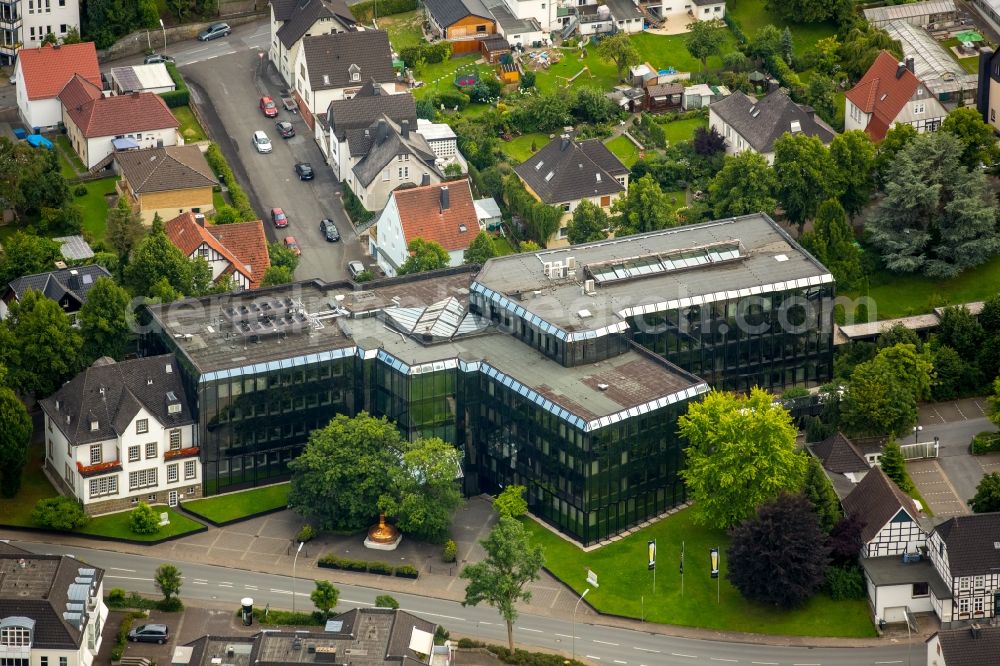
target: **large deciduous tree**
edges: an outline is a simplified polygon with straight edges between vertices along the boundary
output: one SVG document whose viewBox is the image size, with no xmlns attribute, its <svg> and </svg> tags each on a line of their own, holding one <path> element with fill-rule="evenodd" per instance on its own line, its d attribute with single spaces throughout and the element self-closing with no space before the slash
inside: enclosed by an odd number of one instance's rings
<svg viewBox="0 0 1000 666">
<path fill-rule="evenodd" d="M 83 354 L 85 361 L 89 363 L 102 356 L 107 356 L 119 361 L 123 360 L 131 332 L 129 321 L 130 298 L 128 292 L 108 278 L 99 278 L 88 293 L 86 303 L 80 308 L 79 323 L 84 345 Z"/>
<path fill-rule="evenodd" d="M 32 431 L 32 422 L 24 405 L 10 389 L 0 386 L 0 495 L 10 498 L 15 496 L 20 488 L 22 471 L 27 461 L 27 453 Z"/>
<path fill-rule="evenodd" d="M 602 39 L 598 46 L 597 52 L 600 57 L 615 64 L 619 81 L 624 81 L 624 71 L 629 67 L 639 64 L 641 58 L 628 33 L 620 31 Z"/>
<path fill-rule="evenodd" d="M 152 296 L 152 289 L 163 279 L 171 289 L 181 296 L 191 295 L 193 291 L 193 264 L 167 237 L 161 220 L 156 219 L 149 234 L 134 248 L 130 261 L 124 270 L 124 279 L 127 286 L 136 294 Z"/>
<path fill-rule="evenodd" d="M 836 170 L 829 152 L 818 137 L 798 133 L 794 134 L 787 133 L 774 142 L 775 159 L 773 168 L 778 182 L 777 197 L 788 219 L 802 228 L 806 221 L 813 218 L 820 203 L 836 194 Z"/>
<path fill-rule="evenodd" d="M 872 360 L 857 365 L 850 376 L 850 380 L 840 404 L 840 414 L 843 427 L 851 433 L 876 435 L 898 433 L 915 423 L 917 418 L 916 403 L 911 390 L 890 366 Z"/>
<path fill-rule="evenodd" d="M 813 456 L 809 456 L 809 462 L 806 473 L 803 494 L 810 502 L 819 520 L 820 525 L 824 532 L 830 532 L 842 517 L 839 500 L 834 489 L 819 460 Z"/>
<path fill-rule="evenodd" d="M 417 237 L 411 240 L 408 245 L 409 256 L 398 269 L 397 273 L 401 275 L 410 274 L 434 270 L 447 267 L 450 261 L 449 252 L 437 242 Z"/>
<path fill-rule="evenodd" d="M 818 591 L 824 582 L 829 560 L 826 536 L 820 526 L 818 517 L 809 501 L 801 495 L 782 494 L 777 498 L 761 506 L 757 513 L 732 530 L 732 538 L 728 553 L 728 579 L 745 598 L 786 609 L 800 607 Z"/>
<path fill-rule="evenodd" d="M 531 592 L 524 589 L 527 584 L 538 579 L 540 570 L 545 562 L 541 546 L 532 543 L 523 525 L 511 516 L 501 516 L 498 523 L 485 540 L 480 542 L 486 553 L 485 559 L 462 569 L 460 577 L 469 581 L 465 591 L 464 605 L 475 606 L 484 602 L 496 608 L 506 624 L 510 651 L 514 651 L 513 626 L 518 616 L 515 603 L 531 601 Z"/>
<path fill-rule="evenodd" d="M 316 580 L 314 589 L 310 594 L 310 598 L 317 609 L 322 613 L 324 618 L 329 616 L 332 609 L 335 608 L 339 600 L 339 590 L 331 582 L 323 580 Z"/>
<path fill-rule="evenodd" d="M 428 438 L 405 444 L 400 463 L 390 469 L 390 490 L 382 495 L 379 501 L 379 508 L 395 518 L 400 529 L 421 540 L 439 543 L 447 539 L 452 513 L 462 502 L 462 495 L 456 479 L 460 469 L 459 453 L 454 446 L 438 438 Z"/>
<path fill-rule="evenodd" d="M 52 269 L 55 260 L 62 258 L 59 244 L 50 239 L 27 233 L 18 231 L 4 240 L 0 252 L 0 283 L 5 285 L 12 280 L 23 276 L 41 273 Z"/>
<path fill-rule="evenodd" d="M 49 395 L 82 368 L 81 352 L 82 338 L 79 332 L 70 325 L 70 321 L 57 302 L 34 290 L 28 290 L 19 301 L 11 303 L 7 321 L 11 334 L 11 346 L 9 359 L 10 385 L 15 386 L 21 391 L 41 397 Z"/>
<path fill-rule="evenodd" d="M 975 359 L 978 351 L 986 337 L 983 327 L 977 319 L 963 304 L 962 306 L 948 306 L 941 312 L 940 321 L 937 333 L 937 341 L 941 344 L 952 347 L 963 359 Z"/>
<path fill-rule="evenodd" d="M 567 238 L 571 244 L 577 244 L 607 239 L 608 230 L 611 225 L 610 219 L 603 209 L 587 200 L 582 200 L 574 211 L 571 219 L 567 225 Z"/>
<path fill-rule="evenodd" d="M 674 226 L 678 223 L 676 217 L 672 212 L 672 207 L 667 196 L 653 178 L 648 174 L 630 182 L 627 194 L 615 201 L 612 208 L 613 212 L 618 214 L 616 221 L 616 234 L 623 235 L 654 231 Z"/>
<path fill-rule="evenodd" d="M 479 233 L 473 240 L 464 252 L 464 262 L 467 264 L 482 265 L 489 259 L 497 256 L 497 252 L 496 245 L 492 236 L 489 232 L 484 230 Z"/>
<path fill-rule="evenodd" d="M 960 158 L 961 163 L 968 169 L 977 168 L 981 165 L 989 166 L 995 163 L 998 157 L 998 149 L 993 127 L 985 122 L 975 107 L 960 107 L 950 112 L 941 125 L 940 130 L 953 134 L 960 142 L 963 149 Z"/>
<path fill-rule="evenodd" d="M 900 43 L 892 38 L 885 30 L 872 26 L 866 21 L 858 21 L 847 33 L 842 41 L 840 49 L 840 62 L 843 69 L 849 76 L 851 80 L 859 80 L 866 73 L 882 50 L 888 50 L 900 62 L 903 58 L 903 52 Z M 772 0 L 773 3 L 784 4 L 784 0 Z"/>
<path fill-rule="evenodd" d="M 120 197 L 117 206 L 108 212 L 106 237 L 110 244 L 115 250 L 121 260 L 127 260 L 129 256 L 144 234 L 144 228 L 138 210 L 133 209 L 127 197 Z"/>
<path fill-rule="evenodd" d="M 851 130 L 835 136 L 829 147 L 830 157 L 833 163 L 836 177 L 836 189 L 840 202 L 851 217 L 855 216 L 868 204 L 875 186 L 874 176 L 876 159 L 876 147 L 868 135 L 861 130 Z"/>
<path fill-rule="evenodd" d="M 822 203 L 817 210 L 812 230 L 802 235 L 801 242 L 818 260 L 828 267 L 841 288 L 850 289 L 863 275 L 861 250 L 855 241 L 854 235 L 844 209 L 836 199 L 831 199 Z"/>
<path fill-rule="evenodd" d="M 714 19 L 712 20 L 696 20 L 687 26 L 688 32 L 685 38 L 685 44 L 688 51 L 692 56 L 700 61 L 702 66 L 702 71 L 706 71 L 708 58 L 714 55 L 718 55 L 726 41 L 728 33 L 725 24 L 720 20 Z"/>
<path fill-rule="evenodd" d="M 982 478 L 977 487 L 975 496 L 967 502 L 974 513 L 984 513 L 1000 511 L 1000 473 L 994 472 L 986 475 Z"/>
<path fill-rule="evenodd" d="M 710 392 L 703 401 L 690 404 L 687 413 L 679 418 L 679 432 L 689 445 L 685 451 L 688 466 L 681 472 L 691 497 L 695 500 L 694 513 L 697 522 L 719 528 L 729 528 L 750 516 L 759 505 L 785 491 L 797 491 L 803 482 L 807 460 L 796 448 L 797 431 L 787 410 L 773 402 L 772 396 L 762 389 L 754 388 L 749 396 L 716 391 Z"/>
<path fill-rule="evenodd" d="M 737 216 L 761 212 L 772 216 L 778 203 L 773 194 L 777 191 L 778 184 L 773 170 L 765 157 L 753 151 L 745 151 L 733 156 L 727 156 L 721 169 L 711 181 L 708 188 L 709 202 L 717 218 Z"/>
</svg>

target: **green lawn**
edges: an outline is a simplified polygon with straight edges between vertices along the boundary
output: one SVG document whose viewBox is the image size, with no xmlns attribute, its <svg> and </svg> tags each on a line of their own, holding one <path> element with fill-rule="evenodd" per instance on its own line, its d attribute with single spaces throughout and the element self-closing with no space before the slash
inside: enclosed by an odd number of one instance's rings
<svg viewBox="0 0 1000 666">
<path fill-rule="evenodd" d="M 234 493 L 185 502 L 183 506 L 186 511 L 219 523 L 282 507 L 287 506 L 289 487 L 288 482 Z"/>
<path fill-rule="evenodd" d="M 688 52 L 685 43 L 686 35 L 659 35 L 643 32 L 632 35 L 632 40 L 640 54 L 642 62 L 648 62 L 656 69 L 663 69 L 672 67 L 682 72 L 701 72 L 701 63 Z M 735 37 L 726 29 L 726 43 L 722 46 L 721 53 L 731 52 L 736 49 Z M 713 56 L 708 59 L 707 64 L 709 69 L 718 69 L 722 67 L 721 57 Z"/>
<path fill-rule="evenodd" d="M 708 127 L 708 122 L 707 118 L 690 118 L 688 119 L 682 119 L 662 124 L 667 140 L 672 144 L 693 139 L 695 131 L 698 127 Z"/>
<path fill-rule="evenodd" d="M 32 526 L 31 513 L 37 501 L 50 497 L 55 497 L 57 493 L 42 470 L 44 459 L 44 452 L 43 445 L 39 444 L 29 446 L 28 461 L 22 472 L 22 484 L 15 498 L 0 498 L 0 524 L 16 526 Z"/>
<path fill-rule="evenodd" d="M 670 201 L 670 209 L 673 211 L 686 206 L 686 191 L 666 191 L 664 193 Z"/>
<path fill-rule="evenodd" d="M 75 152 L 69 139 L 66 135 L 61 134 L 56 137 L 55 142 L 60 165 L 60 170 L 63 176 L 68 179 L 72 179 L 81 174 L 87 171 L 79 157 Z"/>
<path fill-rule="evenodd" d="M 207 135 L 188 106 L 183 106 L 172 109 L 173 114 L 180 124 L 178 130 L 184 138 L 186 143 L 190 143 L 207 140 Z"/>
<path fill-rule="evenodd" d="M 541 133 L 528 133 L 514 138 L 511 141 L 501 142 L 500 146 L 501 150 L 511 158 L 514 162 L 518 164 L 525 161 L 549 142 L 549 135 Z M 535 146 L 534 151 L 532 147 L 533 142 Z"/>
<path fill-rule="evenodd" d="M 414 96 L 418 99 L 424 98 L 446 90 L 454 91 L 458 89 L 454 85 L 454 74 L 459 68 L 472 66 L 480 54 L 470 54 L 464 56 L 448 59 L 441 63 L 428 64 L 423 67 L 416 78 L 425 84 L 413 90 Z M 483 71 L 487 70 L 484 66 Z"/>
<path fill-rule="evenodd" d="M 384 17 L 378 19 L 378 27 L 387 32 L 393 49 L 397 52 L 404 48 L 415 46 L 424 41 L 422 31 L 423 11 L 418 9 L 413 11 Z"/>
<path fill-rule="evenodd" d="M 83 208 L 83 228 L 87 233 L 92 242 L 105 239 L 108 206 L 104 195 L 115 192 L 116 177 L 109 177 L 84 183 L 88 193 L 82 197 L 73 197 L 73 202 Z"/>
<path fill-rule="evenodd" d="M 220 191 L 213 191 L 213 205 L 216 210 L 225 205 L 229 205 L 224 193 Z"/>
<path fill-rule="evenodd" d="M 504 256 L 517 253 L 517 251 L 513 246 L 510 240 L 505 237 L 494 237 L 494 244 L 497 252 L 497 256 Z"/>
<path fill-rule="evenodd" d="M 931 312 L 934 307 L 980 301 L 1000 292 L 1000 255 L 977 268 L 965 271 L 954 279 L 941 280 L 915 275 L 882 272 L 874 276 L 867 291 L 848 293 L 844 295 L 856 298 L 867 294 L 874 302 L 874 309 L 870 309 L 870 315 L 880 320 Z"/>
<path fill-rule="evenodd" d="M 959 58 L 951 49 L 959 44 L 959 40 L 953 37 L 940 42 L 941 46 L 945 48 L 952 57 L 960 63 L 967 73 L 974 74 L 978 74 L 978 58 L 974 56 L 963 58 Z"/>
<path fill-rule="evenodd" d="M 639 149 L 632 141 L 625 136 L 621 135 L 610 140 L 605 143 L 606 147 L 630 169 L 639 158 Z"/>
<path fill-rule="evenodd" d="M 78 533 L 141 541 L 155 542 L 171 536 L 185 534 L 200 529 L 203 525 L 163 505 L 157 505 L 153 507 L 157 514 L 167 513 L 170 521 L 168 525 L 162 527 L 155 534 L 145 535 L 136 534 L 130 530 L 128 521 L 130 512 L 126 511 L 94 518 L 83 528 L 77 531 Z"/>
<path fill-rule="evenodd" d="M 795 54 L 800 55 L 813 48 L 817 41 L 834 35 L 837 31 L 836 25 L 832 23 L 806 24 L 791 23 L 777 19 L 768 12 L 765 6 L 765 0 L 729 0 L 725 9 L 731 16 L 736 19 L 743 31 L 749 39 L 753 39 L 754 34 L 758 29 L 767 24 L 773 24 L 782 29 L 789 27 L 792 34 Z"/>
<path fill-rule="evenodd" d="M 836 602 L 823 594 L 817 595 L 804 608 L 793 611 L 782 611 L 746 600 L 725 580 L 728 539 L 724 532 L 693 525 L 690 510 L 684 510 L 618 541 L 586 553 L 528 518 L 525 523 L 533 537 L 544 546 L 547 568 L 579 594 L 591 587 L 587 599 L 598 611 L 657 622 L 722 630 L 784 635 L 870 637 L 875 635 L 864 600 Z M 722 553 L 720 586 L 721 603 L 717 603 L 717 580 L 709 577 L 709 550 L 717 546 Z M 653 573 L 647 570 L 647 541 L 656 538 L 658 546 L 658 565 L 655 595 L 652 587 Z M 685 572 L 683 597 L 678 564 L 681 541 L 685 543 Z M 585 580 L 588 567 L 598 575 L 600 588 L 589 586 Z"/>
<path fill-rule="evenodd" d="M 587 46 L 585 59 L 578 58 L 578 48 L 554 50 L 562 56 L 560 61 L 550 65 L 549 69 L 537 69 L 536 74 L 536 87 L 543 92 L 552 92 L 570 85 L 595 87 L 605 92 L 617 84 L 617 72 L 613 64 L 605 61 L 598 56 L 596 46 Z M 571 84 L 567 81 L 578 74 L 577 78 Z M 529 65 L 525 69 L 534 70 Z M 579 74 L 586 67 L 587 70 Z"/>
</svg>

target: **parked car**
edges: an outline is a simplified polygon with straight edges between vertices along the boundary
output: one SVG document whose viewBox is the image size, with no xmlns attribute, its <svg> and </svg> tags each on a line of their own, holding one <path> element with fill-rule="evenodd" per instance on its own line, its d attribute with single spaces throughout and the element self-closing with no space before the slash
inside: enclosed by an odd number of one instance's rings
<svg viewBox="0 0 1000 666">
<path fill-rule="evenodd" d="M 258 130 L 253 133 L 252 141 L 255 148 L 258 153 L 264 154 L 272 152 L 272 146 L 270 141 L 265 132 L 261 130 Z"/>
<path fill-rule="evenodd" d="M 295 136 L 295 129 L 291 122 L 285 121 L 280 121 L 275 124 L 276 129 L 283 138 L 290 138 Z"/>
<path fill-rule="evenodd" d="M 312 180 L 314 177 L 314 172 L 310 163 L 303 162 L 301 163 L 296 163 L 294 168 L 300 180 Z"/>
<path fill-rule="evenodd" d="M 288 226 L 289 222 L 288 218 L 281 208 L 276 207 L 271 209 L 271 218 L 273 223 L 276 228 L 283 228 Z"/>
<path fill-rule="evenodd" d="M 340 240 L 339 232 L 334 222 L 330 219 L 322 219 L 319 226 L 325 238 L 329 242 L 335 242 Z"/>
<path fill-rule="evenodd" d="M 361 261 L 354 260 L 348 263 L 348 270 L 351 278 L 355 278 L 362 273 L 365 272 L 365 267 Z"/>
<path fill-rule="evenodd" d="M 148 642 L 162 644 L 166 642 L 169 636 L 169 630 L 166 624 L 145 624 L 134 628 L 129 632 L 128 637 L 129 641 L 134 642 Z"/>
<path fill-rule="evenodd" d="M 207 41 L 226 36 L 231 33 L 231 28 L 226 22 L 217 22 L 211 24 L 197 35 L 197 39 L 200 41 Z"/>
<path fill-rule="evenodd" d="M 165 54 L 160 54 L 152 53 L 154 54 L 147 55 L 144 59 L 144 64 L 159 64 L 168 62 L 173 63 L 174 59 L 173 57 Z"/>
<path fill-rule="evenodd" d="M 273 118 L 278 115 L 278 109 L 276 104 L 270 96 L 265 96 L 260 97 L 259 106 L 262 112 L 266 117 Z"/>
<path fill-rule="evenodd" d="M 294 236 L 286 236 L 284 239 L 284 244 L 294 255 L 299 256 L 301 255 L 301 250 Z"/>
</svg>

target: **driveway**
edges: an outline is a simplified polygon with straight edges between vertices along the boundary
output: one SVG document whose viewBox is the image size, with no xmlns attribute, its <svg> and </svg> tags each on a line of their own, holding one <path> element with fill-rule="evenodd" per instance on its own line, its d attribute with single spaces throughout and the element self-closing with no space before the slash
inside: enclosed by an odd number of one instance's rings
<svg viewBox="0 0 1000 666">
<path fill-rule="evenodd" d="M 362 249 L 340 201 L 340 188 L 307 127 L 298 114 L 290 114 L 282 109 L 277 119 L 263 117 L 258 106 L 260 97 L 266 94 L 278 99 L 283 86 L 276 72 L 260 59 L 256 47 L 247 45 L 210 60 L 186 64 L 182 58 L 180 68 L 192 90 L 192 99 L 204 113 L 208 133 L 220 146 L 241 185 L 246 189 L 255 209 L 263 218 L 269 240 L 281 242 L 286 235 L 294 235 L 303 253 L 294 277 L 301 280 L 315 278 L 331 281 L 347 278 L 347 261 L 364 259 Z M 319 223 L 322 218 L 333 218 L 343 239 L 339 242 L 329 244 L 320 233 Z M 257 154 L 250 142 L 254 130 L 264 130 L 272 141 L 273 153 Z M 270 225 L 270 210 L 273 206 L 282 208 L 291 222 L 287 228 L 279 230 Z M 317 176 L 311 181 L 300 181 L 293 170 L 296 162 L 310 162 Z M 275 120 L 290 120 L 296 129 L 296 137 L 283 140 L 275 129 Z"/>
</svg>

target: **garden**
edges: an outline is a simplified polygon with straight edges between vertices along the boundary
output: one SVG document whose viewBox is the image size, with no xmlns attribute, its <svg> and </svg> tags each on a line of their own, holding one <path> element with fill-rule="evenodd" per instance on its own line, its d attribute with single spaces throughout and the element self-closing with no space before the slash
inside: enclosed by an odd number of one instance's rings
<svg viewBox="0 0 1000 666">
<path fill-rule="evenodd" d="M 287 507 L 289 487 L 288 483 L 278 484 L 199 499 L 183 503 L 183 510 L 216 524 L 222 524 Z"/>
</svg>

